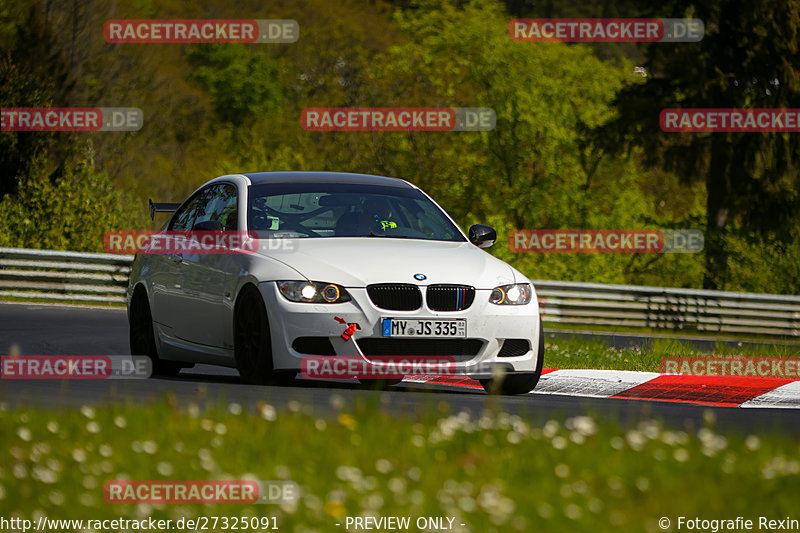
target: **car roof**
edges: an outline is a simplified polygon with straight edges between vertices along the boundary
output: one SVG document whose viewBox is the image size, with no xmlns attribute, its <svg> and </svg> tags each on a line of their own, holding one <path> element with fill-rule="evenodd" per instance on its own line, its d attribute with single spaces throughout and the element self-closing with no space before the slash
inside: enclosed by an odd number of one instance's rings
<svg viewBox="0 0 800 533">
<path fill-rule="evenodd" d="M 278 172 L 265 172 L 243 173 L 243 175 L 249 178 L 254 185 L 280 183 L 325 183 L 358 184 L 379 185 L 410 189 L 415 187 L 404 180 L 399 179 L 365 174 L 334 172 L 308 171 L 280 171 Z"/>
</svg>

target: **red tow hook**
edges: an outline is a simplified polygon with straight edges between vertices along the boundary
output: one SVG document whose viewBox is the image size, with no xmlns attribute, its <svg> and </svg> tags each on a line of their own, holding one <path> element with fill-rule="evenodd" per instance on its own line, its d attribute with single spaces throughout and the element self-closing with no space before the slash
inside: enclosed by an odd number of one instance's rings
<svg viewBox="0 0 800 533">
<path fill-rule="evenodd" d="M 354 333 L 358 328 L 358 327 L 357 323 L 352 323 L 348 325 L 348 326 L 345 330 L 341 335 L 341 336 L 345 341 L 349 340 Z"/>
</svg>

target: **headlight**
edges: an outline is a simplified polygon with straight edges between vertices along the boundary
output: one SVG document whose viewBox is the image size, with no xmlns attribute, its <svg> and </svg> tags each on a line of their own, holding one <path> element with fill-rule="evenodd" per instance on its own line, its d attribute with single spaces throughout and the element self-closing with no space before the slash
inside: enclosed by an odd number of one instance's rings
<svg viewBox="0 0 800 533">
<path fill-rule="evenodd" d="M 501 305 L 527 305 L 531 300 L 533 292 L 530 284 L 515 284 L 500 286 L 493 289 L 489 299 L 490 303 Z"/>
<path fill-rule="evenodd" d="M 315 303 L 340 303 L 352 300 L 344 288 L 335 284 L 322 282 L 308 281 L 278 281 L 278 287 L 282 295 L 292 302 Z"/>
</svg>

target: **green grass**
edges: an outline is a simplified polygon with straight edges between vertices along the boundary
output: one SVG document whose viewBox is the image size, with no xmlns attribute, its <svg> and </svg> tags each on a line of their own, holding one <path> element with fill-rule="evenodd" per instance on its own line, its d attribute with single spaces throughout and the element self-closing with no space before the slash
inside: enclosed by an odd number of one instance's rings
<svg viewBox="0 0 800 533">
<path fill-rule="evenodd" d="M 800 484 L 797 440 L 781 435 L 724 435 L 714 431 L 710 411 L 706 427 L 696 432 L 670 429 L 651 419 L 627 430 L 586 416 L 535 423 L 525 417 L 487 410 L 478 418 L 432 406 L 406 416 L 390 415 L 379 408 L 377 401 L 346 407 L 338 396 L 331 396 L 332 410 L 323 416 L 294 401 L 282 412 L 263 402 L 255 413 L 236 405 L 179 409 L 172 400 L 147 407 L 118 407 L 64 409 L 57 412 L 2 407 L 0 414 L 0 516 L 38 517 L 42 512 L 50 519 L 156 518 L 171 519 L 204 516 L 275 516 L 282 531 L 344 531 L 343 517 L 367 514 L 379 516 L 449 516 L 468 526 L 454 531 L 658 532 L 659 517 L 730 518 L 784 517 L 796 515 L 796 500 Z M 103 500 L 103 483 L 116 479 L 197 480 L 226 478 L 287 479 L 299 483 L 303 495 L 295 505 L 110 505 Z"/>
<path fill-rule="evenodd" d="M 800 342 L 791 337 L 777 337 L 769 335 L 764 335 L 740 333 L 717 333 L 710 331 L 702 331 L 690 328 L 678 329 L 632 326 L 627 325 L 587 324 L 550 321 L 545 318 L 544 323 L 546 331 L 564 331 L 568 332 L 577 331 L 585 331 L 615 334 L 629 334 L 659 337 L 665 336 L 705 340 L 723 337 L 732 340 L 758 344 L 770 344 L 775 342 L 788 344 L 793 343 L 800 349 Z"/>
<path fill-rule="evenodd" d="M 753 346 L 730 346 L 724 343 L 718 343 L 712 352 L 698 350 L 691 347 L 688 343 L 670 339 L 654 339 L 642 348 L 635 347 L 619 350 L 611 346 L 603 339 L 586 340 L 579 338 L 557 338 L 546 333 L 545 368 L 568 368 L 609 369 L 659 372 L 661 358 L 669 357 L 733 356 L 770 357 L 800 357 L 800 347 L 775 345 Z"/>
</svg>

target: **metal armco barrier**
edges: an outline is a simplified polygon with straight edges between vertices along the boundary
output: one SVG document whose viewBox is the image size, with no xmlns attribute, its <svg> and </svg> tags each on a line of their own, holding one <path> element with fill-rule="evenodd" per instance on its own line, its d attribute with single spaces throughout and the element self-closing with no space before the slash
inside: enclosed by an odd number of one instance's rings
<svg viewBox="0 0 800 533">
<path fill-rule="evenodd" d="M 666 331 L 712 335 L 800 338 L 800 296 L 791 296 L 638 286 L 533 280 L 542 309 L 544 321 L 570 324 L 662 329 Z M 0 297 L 70 301 L 124 303 L 132 255 L 94 254 L 59 251 L 0 248 Z"/>
<path fill-rule="evenodd" d="M 28 299 L 114 303 L 124 303 L 130 268 L 134 256 L 128 255 L 81 253 L 76 252 L 7 248 L 0 248 L 0 297 L 14 297 Z"/>
<path fill-rule="evenodd" d="M 800 334 L 800 296 L 792 296 L 639 286 L 533 280 L 542 307 L 544 321 L 592 325 L 655 328 L 687 333 L 695 333 L 799 338 Z"/>
</svg>

